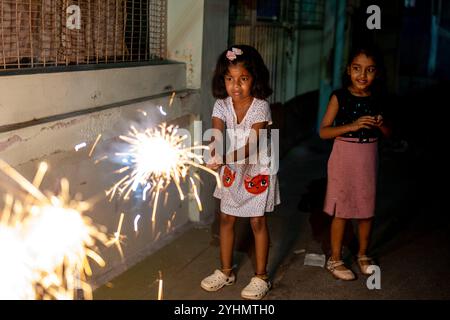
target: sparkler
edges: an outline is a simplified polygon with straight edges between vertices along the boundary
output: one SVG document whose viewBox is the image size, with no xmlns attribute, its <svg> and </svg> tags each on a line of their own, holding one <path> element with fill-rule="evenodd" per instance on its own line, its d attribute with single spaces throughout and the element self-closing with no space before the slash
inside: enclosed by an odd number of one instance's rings
<svg viewBox="0 0 450 320">
<path fill-rule="evenodd" d="M 92 299 L 92 291 L 86 281 L 86 277 L 92 275 L 88 257 L 92 259 L 100 266 L 104 266 L 105 262 L 94 250 L 96 240 L 106 244 L 107 239 L 106 235 L 93 225 L 90 219 L 81 213 L 90 209 L 91 205 L 85 201 L 80 201 L 78 195 L 72 200 L 69 195 L 69 182 L 65 179 L 61 179 L 61 190 L 59 194 L 43 193 L 39 190 L 39 186 L 43 179 L 48 167 L 46 163 L 41 163 L 35 176 L 32 184 L 6 163 L 0 160 L 0 169 L 23 189 L 28 192 L 23 201 L 16 199 L 10 194 L 5 195 L 5 203 L 0 223 L 0 253 L 5 256 L 0 265 L 0 297 L 12 299 L 73 299 L 77 286 L 80 286 L 86 299 Z"/>
<path fill-rule="evenodd" d="M 185 199 L 181 187 L 181 182 L 185 180 L 191 167 L 199 168 L 208 172 L 215 176 L 219 186 L 222 184 L 217 173 L 203 165 L 203 159 L 201 155 L 195 153 L 196 150 L 209 148 L 205 146 L 184 147 L 184 142 L 187 136 L 181 136 L 177 134 L 177 127 L 163 123 L 158 128 L 145 130 L 140 132 L 132 125 L 127 136 L 121 134 L 120 139 L 128 144 L 128 151 L 116 154 L 116 156 L 122 157 L 121 163 L 125 165 L 114 173 L 126 173 L 123 177 L 109 189 L 106 193 L 110 200 L 117 194 L 125 200 L 128 200 L 131 192 L 136 192 L 139 186 L 144 187 L 142 197 L 144 201 L 149 194 L 153 200 L 152 222 L 155 223 L 155 216 L 160 192 L 165 190 L 172 181 L 176 186 L 181 200 Z M 193 192 L 201 210 L 201 206 L 195 184 L 191 176 L 190 178 Z M 193 176 L 198 178 L 198 174 Z"/>
</svg>

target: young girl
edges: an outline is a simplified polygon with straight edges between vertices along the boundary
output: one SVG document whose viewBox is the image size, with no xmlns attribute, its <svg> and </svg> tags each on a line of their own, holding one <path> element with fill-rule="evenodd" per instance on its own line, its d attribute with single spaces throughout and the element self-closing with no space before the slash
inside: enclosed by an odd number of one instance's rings
<svg viewBox="0 0 450 320">
<path fill-rule="evenodd" d="M 328 176 L 324 210 L 328 214 L 334 216 L 331 227 L 331 256 L 328 260 L 326 267 L 334 277 L 344 280 L 351 280 L 356 279 L 354 273 L 344 265 L 341 257 L 342 241 L 346 223 L 350 219 L 358 219 L 359 248 L 357 260 L 360 271 L 365 275 L 370 274 L 368 269 L 369 265 L 373 264 L 367 254 L 369 239 L 375 207 L 376 187 L 378 159 L 378 139 L 381 134 L 386 136 L 390 135 L 390 130 L 383 120 L 380 90 L 381 70 L 381 61 L 375 51 L 369 48 L 359 48 L 352 52 L 346 69 L 347 81 L 342 89 L 334 91 L 331 97 L 320 127 L 320 138 L 325 139 L 334 139 L 333 148 L 328 161 Z"/>
<path fill-rule="evenodd" d="M 248 299 L 262 299 L 271 287 L 266 268 L 268 259 L 269 235 L 264 214 L 274 210 L 274 206 L 280 203 L 278 184 L 276 174 L 269 174 L 267 166 L 262 165 L 260 161 L 256 163 L 248 160 L 252 158 L 252 149 L 250 135 L 259 136 L 259 131 L 271 125 L 271 114 L 268 102 L 264 100 L 272 93 L 269 83 L 269 73 L 259 53 L 252 47 L 244 45 L 237 45 L 226 50 L 219 56 L 213 79 L 213 94 L 216 99 L 212 115 L 212 126 L 219 132 L 223 132 L 225 128 L 232 138 L 237 140 L 232 151 L 226 154 L 223 158 L 217 155 L 223 153 L 216 146 L 214 159 L 219 159 L 208 164 L 210 168 L 219 169 L 222 180 L 222 187 L 217 187 L 213 195 L 220 199 L 220 246 L 221 268 L 214 271 L 214 273 L 202 280 L 201 287 L 208 291 L 216 291 L 227 285 L 232 285 L 235 281 L 235 276 L 232 269 L 233 263 L 234 227 L 237 217 L 249 217 L 255 241 L 256 270 L 248 285 L 241 292 L 242 297 Z M 215 137 L 216 143 L 220 137 Z"/>
</svg>

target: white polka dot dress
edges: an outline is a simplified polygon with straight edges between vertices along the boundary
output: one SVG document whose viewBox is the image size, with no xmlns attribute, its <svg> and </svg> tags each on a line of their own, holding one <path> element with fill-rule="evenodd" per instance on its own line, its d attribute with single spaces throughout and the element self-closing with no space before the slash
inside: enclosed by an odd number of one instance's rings
<svg viewBox="0 0 450 320">
<path fill-rule="evenodd" d="M 276 173 L 270 172 L 270 152 L 268 157 L 264 157 L 265 152 L 259 152 L 262 156 L 256 164 L 244 164 L 232 163 L 222 166 L 220 170 L 220 175 L 222 182 L 222 187 L 215 186 L 214 197 L 221 199 L 220 209 L 223 213 L 234 216 L 243 217 L 250 217 L 263 216 L 265 212 L 270 212 L 274 210 L 274 206 L 280 204 L 280 196 L 277 176 Z M 269 105 L 267 101 L 254 98 L 252 103 L 242 121 L 238 124 L 231 97 L 217 100 L 214 107 L 212 116 L 221 119 L 225 124 L 228 134 L 235 142 L 231 150 L 235 150 L 241 148 L 245 145 L 248 139 L 252 125 L 256 123 L 267 122 L 270 126 L 272 123 L 271 114 Z M 270 146 L 270 139 L 267 144 Z"/>
</svg>

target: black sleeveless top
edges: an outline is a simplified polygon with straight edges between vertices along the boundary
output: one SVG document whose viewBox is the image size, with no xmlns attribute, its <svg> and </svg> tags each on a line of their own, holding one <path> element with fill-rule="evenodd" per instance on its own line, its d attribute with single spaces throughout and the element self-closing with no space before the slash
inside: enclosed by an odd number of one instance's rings
<svg viewBox="0 0 450 320">
<path fill-rule="evenodd" d="M 335 118 L 335 126 L 340 126 L 352 123 L 353 122 L 362 116 L 368 115 L 373 116 L 380 115 L 384 116 L 381 100 L 374 95 L 363 97 L 355 96 L 346 88 L 335 90 L 332 94 L 336 95 L 339 106 L 338 112 Z M 346 137 L 359 138 L 359 142 L 363 143 L 367 141 L 368 138 L 378 138 L 381 132 L 377 127 L 372 129 L 361 129 L 357 131 L 344 134 L 341 137 Z"/>
</svg>

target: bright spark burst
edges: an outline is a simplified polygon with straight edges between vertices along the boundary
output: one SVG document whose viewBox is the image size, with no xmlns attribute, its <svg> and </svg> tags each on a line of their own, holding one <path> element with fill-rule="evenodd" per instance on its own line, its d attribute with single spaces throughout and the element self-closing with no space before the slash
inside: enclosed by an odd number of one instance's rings
<svg viewBox="0 0 450 320">
<path fill-rule="evenodd" d="M 183 144 L 187 136 L 181 136 L 177 134 L 177 127 L 163 123 L 158 128 L 152 129 L 147 129 L 141 133 L 132 126 L 128 136 L 120 136 L 120 139 L 128 144 L 128 151 L 121 153 L 116 153 L 117 156 L 123 157 L 121 163 L 125 163 L 126 165 L 114 173 L 126 173 L 123 177 L 108 190 L 106 191 L 106 195 L 110 197 L 110 202 L 116 194 L 126 200 L 129 199 L 130 193 L 136 191 L 139 186 L 144 187 L 143 199 L 146 199 L 146 194 L 151 195 L 153 202 L 152 222 L 154 223 L 158 200 L 160 192 L 168 187 L 171 182 L 175 184 L 179 193 L 180 199 L 184 200 L 184 195 L 181 189 L 180 183 L 185 180 L 191 167 L 195 167 L 206 171 L 214 175 L 220 187 L 221 183 L 217 173 L 203 165 L 203 160 L 202 155 L 194 153 L 196 150 L 209 148 L 205 146 L 184 147 Z M 201 210 L 201 206 L 194 181 L 190 177 L 193 192 L 199 206 L 199 210 Z M 126 163 L 123 159 L 127 159 Z"/>
<path fill-rule="evenodd" d="M 33 271 L 30 267 L 30 262 L 24 242 L 22 229 L 22 225 L 15 222 L 9 223 L 3 220 L 0 224 L 0 250 L 2 258 L 0 265 L 0 300 L 29 300 L 35 298 L 34 281 Z"/>
<path fill-rule="evenodd" d="M 70 199 L 69 190 L 69 182 L 65 179 L 61 179 L 61 190 L 59 194 L 43 193 L 39 190 L 39 186 L 43 179 L 48 167 L 46 163 L 41 163 L 32 184 L 6 163 L 0 160 L 0 169 L 28 193 L 23 200 L 15 199 L 11 193 L 6 194 L 0 222 L 0 253 L 2 257 L 0 265 L 0 298 L 13 299 L 74 299 L 77 289 L 82 289 L 85 299 L 92 299 L 92 291 L 86 280 L 92 273 L 89 263 L 88 257 L 92 259 L 100 266 L 104 266 L 106 262 L 94 251 L 96 240 L 106 244 L 107 236 L 92 224 L 91 220 L 81 214 L 90 209 L 91 205 L 85 201 L 79 201 L 79 194 L 74 199 Z"/>
</svg>

